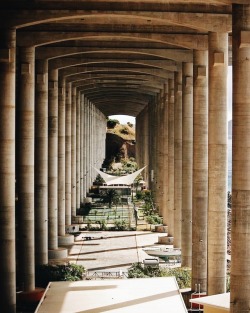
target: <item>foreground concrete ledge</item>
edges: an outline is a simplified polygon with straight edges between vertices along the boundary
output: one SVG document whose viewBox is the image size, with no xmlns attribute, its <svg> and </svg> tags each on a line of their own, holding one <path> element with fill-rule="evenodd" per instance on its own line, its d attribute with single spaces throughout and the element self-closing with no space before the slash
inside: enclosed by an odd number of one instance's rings
<svg viewBox="0 0 250 313">
<path fill-rule="evenodd" d="M 48 250 L 48 258 L 51 259 L 62 259 L 67 258 L 68 254 L 68 252 L 67 248 L 62 248 L 58 247 L 60 248 L 53 250 Z"/>
<path fill-rule="evenodd" d="M 35 313 L 46 313 L 51 312 L 55 313 L 98 312 L 127 313 L 145 313 L 160 312 L 183 313 L 187 312 L 186 308 L 176 281 L 175 277 L 163 277 L 159 278 L 122 279 L 98 280 L 88 280 L 73 282 L 51 282 L 48 286 L 45 293 L 38 306 Z"/>
<path fill-rule="evenodd" d="M 74 236 L 69 234 L 67 234 L 63 236 L 58 236 L 58 243 L 60 246 L 73 245 L 74 243 Z"/>
</svg>

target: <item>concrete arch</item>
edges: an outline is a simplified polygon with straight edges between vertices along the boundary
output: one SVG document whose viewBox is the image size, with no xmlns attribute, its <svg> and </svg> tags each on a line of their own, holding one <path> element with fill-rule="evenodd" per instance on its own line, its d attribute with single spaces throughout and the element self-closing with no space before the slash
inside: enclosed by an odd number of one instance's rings
<svg viewBox="0 0 250 313">
<path fill-rule="evenodd" d="M 136 51 L 131 48 L 119 48 L 119 49 L 101 48 L 103 49 L 84 47 L 79 47 L 75 46 L 71 47 L 48 47 L 42 46 L 37 49 L 36 55 L 37 59 L 48 59 L 50 60 L 58 58 L 76 55 L 81 54 L 84 56 L 86 54 L 101 53 L 99 54 L 106 53 L 110 53 L 110 54 L 114 53 L 135 54 L 152 56 L 160 58 L 173 60 L 177 62 L 192 62 L 192 51 L 180 49 L 163 50 L 161 49 L 151 49 L 153 48 L 145 49 L 141 48 Z"/>
<path fill-rule="evenodd" d="M 93 11 L 81 10 L 80 9 L 72 11 L 62 8 L 47 10 L 36 8 L 33 9 L 29 8 L 17 10 L 12 10 L 5 12 L 5 18 L 7 13 L 8 27 L 16 27 L 17 29 L 45 23 L 61 21 L 66 21 L 72 19 L 87 18 L 90 14 L 93 19 L 100 18 L 105 18 L 111 21 L 112 17 L 119 17 L 119 20 L 126 19 L 131 22 L 134 19 L 148 22 L 161 23 L 163 22 L 167 25 L 176 25 L 191 28 L 198 30 L 202 29 L 205 31 L 231 32 L 231 15 L 229 14 L 194 13 L 186 12 L 149 12 L 151 13 L 140 11 L 105 11 L 105 13 L 93 13 Z"/>
<path fill-rule="evenodd" d="M 119 33 L 111 32 L 93 33 L 85 32 L 87 33 L 71 32 L 39 32 L 22 32 L 22 31 L 18 33 L 17 40 L 17 46 L 33 46 L 37 47 L 43 45 L 45 45 L 68 40 L 88 39 L 93 40 L 104 40 L 102 39 L 119 40 L 126 39 L 130 41 L 135 40 L 137 41 L 140 40 L 152 42 L 157 42 L 171 45 L 174 47 L 179 47 L 191 49 L 207 50 L 207 35 L 194 34 L 172 34 L 174 35 L 168 34 L 140 33 L 133 32 L 129 33 Z"/>
</svg>

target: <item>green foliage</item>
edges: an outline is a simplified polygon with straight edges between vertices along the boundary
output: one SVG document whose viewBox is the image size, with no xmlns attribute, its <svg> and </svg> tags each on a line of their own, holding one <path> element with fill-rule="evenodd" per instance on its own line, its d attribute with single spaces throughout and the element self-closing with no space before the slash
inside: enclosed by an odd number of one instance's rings
<svg viewBox="0 0 250 313">
<path fill-rule="evenodd" d="M 158 215 L 148 215 L 150 216 L 146 216 L 146 218 L 145 218 L 147 223 L 150 224 L 154 225 L 161 224 L 163 223 L 161 222 L 163 222 L 161 217 Z"/>
<path fill-rule="evenodd" d="M 108 119 L 107 123 L 107 127 L 110 129 L 116 128 L 115 127 L 116 125 L 121 123 L 118 121 L 120 120 L 112 119 Z"/>
<path fill-rule="evenodd" d="M 137 278 L 158 277 L 166 277 L 175 276 L 176 279 L 179 286 L 179 288 L 190 288 L 191 286 L 191 270 L 188 268 L 165 268 L 149 266 L 144 266 L 140 263 L 135 263 L 129 268 L 128 273 L 128 278 Z"/>
<path fill-rule="evenodd" d="M 125 125 L 121 127 L 120 132 L 122 134 L 127 135 L 131 132 L 130 131 L 126 125 Z"/>
<path fill-rule="evenodd" d="M 128 270 L 128 278 L 140 278 L 157 277 L 161 277 L 160 272 L 160 268 L 158 267 L 152 267 L 150 266 L 144 267 L 142 263 L 138 262 L 139 263 L 133 263 L 129 269 Z"/>
<path fill-rule="evenodd" d="M 157 210 L 155 209 L 153 201 L 153 197 L 151 192 L 152 191 L 147 190 L 143 191 L 143 199 L 145 203 L 145 205 L 143 207 L 143 212 L 145 216 L 149 216 L 155 214 Z"/>
<path fill-rule="evenodd" d="M 96 221 L 96 223 L 100 225 L 100 230 L 107 230 L 107 221 L 103 220 L 99 220 L 101 221 Z"/>
<path fill-rule="evenodd" d="M 230 273 L 227 273 L 226 280 L 226 292 L 230 292 Z"/>
<path fill-rule="evenodd" d="M 104 179 L 102 178 L 100 174 L 98 174 L 94 182 L 94 184 L 98 185 L 102 185 L 101 184 L 105 183 Z"/>
<path fill-rule="evenodd" d="M 115 230 L 122 231 L 127 230 L 128 228 L 128 226 L 125 220 L 119 221 L 121 220 L 117 220 L 115 221 L 114 222 L 114 226 Z"/>
<path fill-rule="evenodd" d="M 143 192 L 139 190 L 137 190 L 136 193 L 136 199 L 138 200 L 142 200 L 143 198 Z"/>
<path fill-rule="evenodd" d="M 126 173 L 135 172 L 138 168 L 138 167 L 137 163 L 136 163 L 134 158 L 130 158 L 129 160 L 127 159 L 120 160 L 122 161 L 122 170 L 126 172 Z"/>
<path fill-rule="evenodd" d="M 116 190 L 111 188 L 112 189 L 107 189 L 106 191 L 102 192 L 101 196 L 102 200 L 103 203 L 107 203 L 109 204 L 109 208 L 111 208 L 112 204 L 117 204 L 119 201 L 119 196 Z"/>
<path fill-rule="evenodd" d="M 85 271 L 84 267 L 80 265 L 72 264 L 69 263 L 65 265 L 40 265 L 36 267 L 36 286 L 43 287 L 45 288 L 48 284 L 49 282 L 54 281 L 77 281 L 82 280 L 83 275 Z"/>
</svg>

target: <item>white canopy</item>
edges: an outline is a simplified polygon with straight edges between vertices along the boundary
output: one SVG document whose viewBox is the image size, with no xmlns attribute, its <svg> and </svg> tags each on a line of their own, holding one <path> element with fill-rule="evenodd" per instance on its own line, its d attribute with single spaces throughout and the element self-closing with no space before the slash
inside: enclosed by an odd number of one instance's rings
<svg viewBox="0 0 250 313">
<path fill-rule="evenodd" d="M 95 168 L 95 169 L 100 175 L 104 180 L 107 185 L 113 185 L 117 184 L 122 185 L 129 185 L 133 184 L 134 181 L 137 176 L 144 170 L 146 166 L 133 173 L 125 176 L 116 176 L 107 174 Z"/>
</svg>

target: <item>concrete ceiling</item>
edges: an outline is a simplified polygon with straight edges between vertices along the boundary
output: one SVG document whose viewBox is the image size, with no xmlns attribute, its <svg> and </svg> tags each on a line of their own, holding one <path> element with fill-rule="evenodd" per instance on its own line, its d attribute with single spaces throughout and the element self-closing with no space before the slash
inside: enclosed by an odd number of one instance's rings
<svg viewBox="0 0 250 313">
<path fill-rule="evenodd" d="M 110 1 L 102 0 L 71 0 L 18 0 L 3 0 L 0 5 L 0 17 L 7 27 L 17 27 L 17 47 L 36 46 L 36 59 L 48 58 L 50 68 L 59 68 L 59 75 L 64 75 L 74 85 L 106 115 L 121 114 L 136 116 L 153 97 L 163 89 L 165 80 L 173 77 L 173 73 L 181 67 L 182 62 L 192 62 L 192 51 L 196 49 L 205 50 L 207 45 L 208 32 L 227 32 L 230 36 L 231 30 L 231 22 L 232 0 L 144 0 Z M 233 0 L 239 4 L 249 4 L 249 0 Z"/>
</svg>

